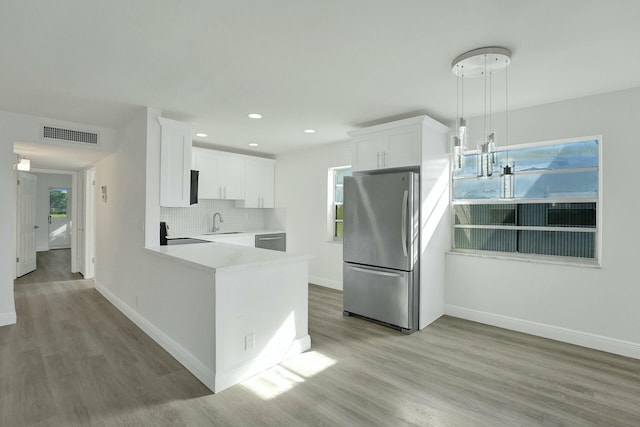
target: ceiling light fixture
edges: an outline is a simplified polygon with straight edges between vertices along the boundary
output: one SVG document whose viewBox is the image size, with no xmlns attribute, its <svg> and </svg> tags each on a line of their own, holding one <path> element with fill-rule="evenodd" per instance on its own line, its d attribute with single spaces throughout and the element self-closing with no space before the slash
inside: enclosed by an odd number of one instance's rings
<svg viewBox="0 0 640 427">
<path fill-rule="evenodd" d="M 314 129 L 307 129 L 303 131 L 305 132 L 303 133 L 312 134 L 316 132 Z"/>
<path fill-rule="evenodd" d="M 18 154 L 18 162 L 16 166 L 16 169 L 20 171 L 30 171 L 31 168 L 30 163 L 30 159 L 28 159 Z"/>
<path fill-rule="evenodd" d="M 492 176 L 496 158 L 495 148 L 496 136 L 492 121 L 492 80 L 494 72 L 507 68 L 511 61 L 511 53 L 508 49 L 501 47 L 483 47 L 466 52 L 455 58 L 452 62 L 452 72 L 457 78 L 457 107 L 456 118 L 457 134 L 452 137 L 453 153 L 454 157 L 453 161 L 455 170 L 462 168 L 462 159 L 467 148 L 467 137 L 469 133 L 464 115 L 464 79 L 482 77 L 484 81 L 484 128 L 483 137 L 477 141 L 477 177 L 488 177 Z M 512 175 L 513 170 L 507 164 L 504 168 L 505 174 Z M 505 98 L 505 106 L 508 101 L 508 86 Z"/>
<path fill-rule="evenodd" d="M 206 133 L 199 132 L 195 134 L 197 135 L 195 136 L 202 138 L 204 138 L 208 136 Z"/>
<path fill-rule="evenodd" d="M 262 117 L 262 115 L 258 113 L 252 113 L 248 114 L 248 117 L 252 119 L 261 119 Z"/>
<path fill-rule="evenodd" d="M 256 147 L 260 144 L 256 143 L 249 143 L 248 145 L 252 147 Z"/>
</svg>

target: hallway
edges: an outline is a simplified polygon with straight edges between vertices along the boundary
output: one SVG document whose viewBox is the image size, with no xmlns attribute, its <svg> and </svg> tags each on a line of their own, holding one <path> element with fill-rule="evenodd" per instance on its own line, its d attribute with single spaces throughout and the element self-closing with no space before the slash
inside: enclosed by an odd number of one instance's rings
<svg viewBox="0 0 640 427">
<path fill-rule="evenodd" d="M 83 276 L 79 273 L 71 273 L 71 249 L 52 249 L 52 250 L 40 252 L 36 254 L 37 259 L 36 270 L 14 280 L 14 285 L 75 280 L 82 280 Z"/>
</svg>

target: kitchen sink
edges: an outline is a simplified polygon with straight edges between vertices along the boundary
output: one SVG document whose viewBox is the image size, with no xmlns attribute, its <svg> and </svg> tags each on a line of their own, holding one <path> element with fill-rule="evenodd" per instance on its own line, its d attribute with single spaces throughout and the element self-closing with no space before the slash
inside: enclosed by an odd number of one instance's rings
<svg viewBox="0 0 640 427">
<path fill-rule="evenodd" d="M 243 233 L 240 231 L 231 231 L 229 232 L 208 232 L 203 234 L 206 235 L 221 235 L 232 234 L 236 234 Z"/>
</svg>

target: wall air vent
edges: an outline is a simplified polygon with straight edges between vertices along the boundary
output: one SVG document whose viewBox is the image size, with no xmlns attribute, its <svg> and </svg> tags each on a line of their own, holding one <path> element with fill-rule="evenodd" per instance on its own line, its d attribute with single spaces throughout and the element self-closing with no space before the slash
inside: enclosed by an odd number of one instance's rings
<svg viewBox="0 0 640 427">
<path fill-rule="evenodd" d="M 44 125 L 42 131 L 43 138 L 61 141 L 67 141 L 71 142 L 98 145 L 98 133 L 76 130 L 60 128 Z"/>
</svg>

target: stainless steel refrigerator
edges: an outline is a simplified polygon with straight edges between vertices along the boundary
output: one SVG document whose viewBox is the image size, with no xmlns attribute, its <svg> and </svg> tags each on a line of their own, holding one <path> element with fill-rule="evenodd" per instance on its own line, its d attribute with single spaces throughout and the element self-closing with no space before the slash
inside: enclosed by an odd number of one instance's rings
<svg viewBox="0 0 640 427">
<path fill-rule="evenodd" d="M 418 328 L 420 279 L 419 268 L 420 203 L 419 174 L 415 172 L 396 172 L 379 174 L 345 177 L 344 185 L 343 288 L 343 306 L 345 315 L 356 314 L 398 328 L 405 333 L 415 332 Z"/>
</svg>

